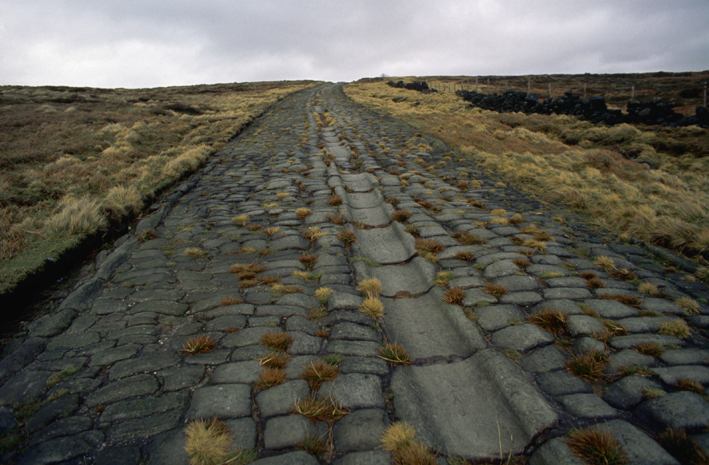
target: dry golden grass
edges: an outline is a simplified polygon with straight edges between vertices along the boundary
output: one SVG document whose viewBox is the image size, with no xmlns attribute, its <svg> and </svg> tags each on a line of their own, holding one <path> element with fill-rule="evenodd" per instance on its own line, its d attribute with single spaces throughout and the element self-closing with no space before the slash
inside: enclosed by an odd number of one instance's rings
<svg viewBox="0 0 709 465">
<path fill-rule="evenodd" d="M 275 82 L 139 89 L 111 89 L 4 86 L 0 100 L 0 202 L 0 293 L 6 293 L 28 274 L 42 266 L 46 258 L 57 258 L 65 251 L 75 246 L 87 236 L 107 228 L 108 221 L 133 216 L 160 191 L 170 186 L 186 173 L 195 170 L 249 123 L 273 104 L 288 94 L 313 84 L 306 82 Z"/>
<path fill-rule="evenodd" d="M 380 295 L 382 290 L 382 286 L 380 280 L 376 278 L 371 278 L 360 281 L 356 289 L 369 297 L 375 297 Z"/>
<path fill-rule="evenodd" d="M 382 435 L 380 440 L 382 449 L 390 451 L 392 455 L 392 463 L 399 465 L 434 465 L 437 463 L 433 454 L 422 444 L 415 440 L 415 429 L 408 423 L 399 421 L 389 425 Z"/>
<path fill-rule="evenodd" d="M 355 101 L 383 114 L 401 119 L 421 132 L 441 140 L 458 153 L 482 167 L 492 170 L 545 200 L 558 202 L 584 213 L 598 226 L 615 230 L 651 243 L 681 251 L 703 262 L 697 255 L 709 251 L 709 150 L 709 135 L 706 130 L 694 127 L 678 128 L 638 128 L 624 124 L 609 128 L 598 126 L 566 116 L 525 115 L 514 113 L 501 114 L 468 107 L 463 100 L 450 93 L 424 94 L 387 86 L 383 81 L 356 82 L 345 86 L 345 92 Z M 659 168 L 651 171 L 646 165 L 624 158 L 623 154 L 644 159 Z M 394 97 L 406 97 L 405 101 L 396 103 Z"/>
<path fill-rule="evenodd" d="M 299 400 L 293 408 L 293 412 L 304 416 L 309 419 L 314 423 L 321 421 L 331 423 L 340 419 L 350 412 L 341 406 L 340 403 L 328 397 L 317 399 L 313 397 L 307 397 L 304 399 Z"/>
<path fill-rule="evenodd" d="M 263 335 L 260 340 L 260 344 L 272 350 L 276 351 L 285 352 L 292 343 L 294 339 L 291 335 L 285 332 L 271 332 Z"/>
<path fill-rule="evenodd" d="M 558 337 L 560 333 L 566 332 L 567 328 L 567 314 L 557 310 L 545 310 L 529 316 L 528 320 L 541 328 L 551 332 L 556 337 Z"/>
<path fill-rule="evenodd" d="M 363 301 L 359 309 L 362 312 L 368 315 L 372 318 L 376 320 L 380 318 L 384 317 L 384 307 L 382 303 L 379 299 L 374 296 L 370 296 Z"/>
<path fill-rule="evenodd" d="M 588 428 L 584 430 L 576 430 L 571 432 L 565 441 L 574 454 L 582 458 L 589 464 L 620 465 L 627 463 L 627 457 L 618 442 L 609 432 L 605 432 L 592 428 Z"/>
<path fill-rule="evenodd" d="M 389 362 L 394 365 L 397 364 L 406 365 L 410 365 L 410 359 L 408 353 L 402 345 L 398 343 L 388 343 L 383 346 L 380 350 L 380 358 Z"/>
</svg>

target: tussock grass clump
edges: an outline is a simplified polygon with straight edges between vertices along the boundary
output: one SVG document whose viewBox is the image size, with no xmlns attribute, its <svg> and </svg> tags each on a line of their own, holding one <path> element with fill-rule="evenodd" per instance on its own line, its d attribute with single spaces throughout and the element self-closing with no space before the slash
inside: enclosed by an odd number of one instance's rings
<svg viewBox="0 0 709 465">
<path fill-rule="evenodd" d="M 356 289 L 364 294 L 369 297 L 375 297 L 380 295 L 382 291 L 382 287 L 380 279 L 375 278 L 370 278 L 361 281 L 358 285 Z"/>
<path fill-rule="evenodd" d="M 255 232 L 260 230 L 264 227 L 263 226 L 257 223 L 250 223 L 245 226 L 246 229 L 252 232 Z M 272 207 L 275 208 L 277 207 Z"/>
<path fill-rule="evenodd" d="M 694 393 L 701 394 L 704 392 L 704 386 L 700 383 L 694 380 L 681 378 L 676 381 L 675 386 L 678 390 L 694 392 Z"/>
<path fill-rule="evenodd" d="M 463 251 L 456 253 L 455 258 L 455 259 L 463 261 L 472 262 L 475 258 L 475 256 L 473 252 L 467 251 Z"/>
<path fill-rule="evenodd" d="M 266 235 L 267 237 L 271 237 L 281 231 L 281 227 L 270 227 L 263 229 L 262 234 Z"/>
<path fill-rule="evenodd" d="M 337 214 L 330 214 L 326 215 L 326 217 L 331 223 L 339 225 L 343 225 L 346 221 L 345 217 L 341 214 L 343 213 L 338 212 Z"/>
<path fill-rule="evenodd" d="M 575 357 L 566 361 L 566 370 L 572 374 L 582 379 L 589 381 L 597 381 L 604 378 L 604 368 L 610 359 L 607 353 L 594 351 L 593 352 Z"/>
<path fill-rule="evenodd" d="M 63 200 L 61 210 L 48 218 L 44 227 L 54 234 L 64 232 L 77 235 L 89 235 L 106 228 L 108 223 L 103 213 L 101 203 L 99 200 L 87 196 L 79 199 L 68 197 Z"/>
<path fill-rule="evenodd" d="M 454 273 L 443 271 L 436 274 L 434 278 L 434 282 L 436 286 L 443 287 L 447 287 L 449 282 L 454 278 Z"/>
<path fill-rule="evenodd" d="M 242 304 L 245 302 L 239 297 L 224 297 L 219 303 L 220 308 L 221 307 L 226 307 L 230 305 L 237 305 Z"/>
<path fill-rule="evenodd" d="M 316 263 L 318 259 L 318 255 L 305 255 L 298 258 L 298 260 L 303 264 L 305 268 L 309 270 L 313 268 Z"/>
<path fill-rule="evenodd" d="M 306 281 L 315 282 L 324 274 L 320 271 L 314 272 L 302 271 L 298 270 L 293 272 L 292 276 L 301 278 Z"/>
<path fill-rule="evenodd" d="M 453 236 L 457 241 L 464 245 L 475 245 L 484 243 L 486 240 L 472 233 L 466 232 L 456 232 Z"/>
<path fill-rule="evenodd" d="M 392 220 L 397 222 L 404 223 L 410 219 L 412 215 L 411 211 L 405 210 L 395 210 L 392 214 Z"/>
<path fill-rule="evenodd" d="M 330 449 L 326 441 L 321 437 L 307 436 L 303 441 L 297 444 L 297 448 L 305 451 L 310 454 L 319 458 L 328 452 Z"/>
<path fill-rule="evenodd" d="M 318 361 L 320 362 L 312 363 L 305 368 L 301 374 L 301 378 L 306 380 L 311 390 L 316 391 L 324 381 L 333 381 L 339 374 L 339 369 L 336 365 L 332 365 L 322 361 Z"/>
<path fill-rule="evenodd" d="M 678 319 L 662 323 L 659 327 L 658 334 L 668 335 L 675 336 L 681 339 L 688 338 L 691 334 L 690 328 L 684 320 Z"/>
<path fill-rule="evenodd" d="M 104 207 L 109 213 L 112 218 L 120 220 L 123 217 L 130 216 L 139 212 L 143 206 L 143 200 L 142 195 L 136 186 L 115 186 L 109 190 L 104 200 Z"/>
<path fill-rule="evenodd" d="M 198 259 L 203 257 L 208 254 L 204 251 L 200 249 L 195 247 L 190 247 L 192 248 L 186 248 L 184 251 L 184 255 L 190 257 L 194 259 Z"/>
<path fill-rule="evenodd" d="M 576 456 L 580 457 L 590 464 L 607 465 L 621 465 L 627 463 L 627 457 L 616 439 L 608 432 L 601 431 L 594 428 L 588 428 L 584 430 L 576 430 L 569 433 L 569 437 L 565 441 L 571 450 Z"/>
<path fill-rule="evenodd" d="M 507 214 L 506 210 L 502 209 L 495 209 L 490 212 L 490 215 L 499 217 L 503 217 Z"/>
<path fill-rule="evenodd" d="M 675 304 L 684 309 L 691 314 L 699 314 L 699 303 L 696 301 L 688 297 L 681 297 L 675 300 Z"/>
<path fill-rule="evenodd" d="M 384 307 L 381 301 L 377 298 L 373 296 L 368 296 L 362 303 L 359 310 L 364 313 L 376 320 L 380 318 L 384 317 Z"/>
<path fill-rule="evenodd" d="M 531 266 L 531 262 L 527 260 L 523 259 L 514 259 L 513 262 L 514 264 L 523 269 L 525 269 L 530 266 Z"/>
<path fill-rule="evenodd" d="M 259 343 L 264 346 L 275 351 L 284 352 L 289 348 L 292 343 L 294 339 L 290 334 L 280 331 L 282 332 L 271 332 L 264 334 L 261 338 Z"/>
<path fill-rule="evenodd" d="M 312 215 L 312 211 L 311 210 L 307 208 L 302 207 L 297 209 L 296 210 L 296 214 L 301 221 L 306 220 L 304 219 Z"/>
<path fill-rule="evenodd" d="M 329 298 L 333 291 L 331 288 L 323 287 L 319 288 L 315 291 L 314 296 L 320 303 L 324 305 L 328 302 Z"/>
<path fill-rule="evenodd" d="M 465 293 L 461 287 L 455 287 L 448 290 L 445 294 L 443 299 L 446 303 L 458 305 L 462 304 L 462 303 L 465 298 Z"/>
<path fill-rule="evenodd" d="M 248 264 L 236 264 L 231 266 L 229 272 L 233 273 L 238 275 L 240 280 L 249 280 L 253 279 L 260 273 L 265 272 L 265 266 L 252 262 Z"/>
<path fill-rule="evenodd" d="M 301 232 L 302 237 L 307 240 L 313 243 L 319 238 L 328 235 L 328 233 L 320 230 L 322 228 L 314 226 L 309 228 L 306 230 Z"/>
<path fill-rule="evenodd" d="M 336 207 L 340 206 L 343 202 L 343 201 L 342 197 L 336 194 L 332 194 L 329 199 L 327 204 L 333 207 Z"/>
<path fill-rule="evenodd" d="M 292 411 L 309 419 L 314 423 L 321 421 L 332 423 L 340 419 L 350 412 L 349 410 L 342 407 L 340 403 L 328 397 L 317 399 L 313 397 L 308 397 L 299 400 L 293 408 Z"/>
<path fill-rule="evenodd" d="M 437 255 L 443 251 L 444 247 L 437 241 L 429 239 L 420 239 L 416 239 L 415 246 L 421 256 L 426 259 L 434 263 L 438 261 Z"/>
<path fill-rule="evenodd" d="M 640 308 L 642 304 L 642 299 L 636 296 L 626 295 L 618 294 L 620 295 L 603 295 L 599 296 L 600 299 L 607 300 L 614 300 L 626 305 L 638 308 Z"/>
<path fill-rule="evenodd" d="M 348 229 L 343 229 L 337 236 L 338 240 L 340 240 L 347 248 L 358 239 L 356 233 Z"/>
<path fill-rule="evenodd" d="M 226 424 L 221 420 L 214 418 L 209 419 L 192 420 L 185 429 L 187 439 L 184 447 L 190 459 L 190 465 L 220 465 L 224 463 L 229 459 L 232 452 L 231 447 L 233 440 Z"/>
<path fill-rule="evenodd" d="M 502 285 L 498 285 L 490 283 L 487 283 L 484 289 L 483 287 L 483 290 L 489 294 L 497 298 L 501 297 L 507 293 L 507 289 Z"/>
<path fill-rule="evenodd" d="M 664 352 L 664 348 L 660 345 L 655 343 L 644 343 L 634 347 L 634 350 L 638 352 L 645 355 L 649 355 L 656 358 L 660 356 Z"/>
<path fill-rule="evenodd" d="M 528 320 L 533 324 L 552 333 L 556 338 L 559 334 L 567 331 L 567 314 L 564 313 L 558 310 L 546 310 L 529 316 Z"/>
<path fill-rule="evenodd" d="M 182 353 L 186 355 L 194 355 L 202 353 L 208 353 L 212 351 L 216 348 L 216 341 L 211 337 L 207 335 L 198 335 L 200 336 L 193 337 L 187 340 L 183 345 Z"/>
<path fill-rule="evenodd" d="M 276 196 L 279 201 L 284 199 L 290 197 L 290 194 L 286 192 L 280 192 L 276 194 Z"/>
<path fill-rule="evenodd" d="M 394 422 L 387 427 L 381 438 L 381 448 L 391 452 L 392 456 L 392 463 L 396 465 L 433 465 L 437 464 L 435 457 L 424 445 L 415 440 L 415 430 L 412 426 L 405 422 Z"/>
<path fill-rule="evenodd" d="M 285 383 L 288 379 L 286 375 L 284 370 L 279 368 L 265 368 L 260 374 L 259 380 L 254 383 L 254 387 L 258 390 L 262 390 Z"/>
<path fill-rule="evenodd" d="M 264 366 L 268 368 L 279 369 L 283 369 L 291 359 L 289 355 L 283 352 L 275 352 L 271 351 L 265 356 L 259 360 L 259 365 Z"/>
<path fill-rule="evenodd" d="M 660 292 L 658 288 L 655 284 L 643 282 L 643 283 L 639 284 L 637 290 L 638 288 L 638 292 L 651 295 L 656 296 L 660 294 Z"/>
<path fill-rule="evenodd" d="M 418 238 L 420 234 L 420 230 L 416 227 L 412 225 L 407 225 L 406 227 L 406 231 L 413 236 L 413 237 Z"/>
<path fill-rule="evenodd" d="M 380 354 L 380 358 L 389 362 L 394 365 L 398 364 L 405 365 L 410 365 L 410 359 L 408 354 L 402 345 L 398 343 L 394 343 L 392 344 L 386 344 L 379 349 Z"/>
</svg>

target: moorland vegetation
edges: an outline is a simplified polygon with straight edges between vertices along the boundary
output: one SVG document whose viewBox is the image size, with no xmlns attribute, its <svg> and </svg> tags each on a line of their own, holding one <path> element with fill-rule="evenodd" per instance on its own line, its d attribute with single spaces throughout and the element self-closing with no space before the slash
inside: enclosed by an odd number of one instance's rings
<svg viewBox="0 0 709 465">
<path fill-rule="evenodd" d="M 0 295 L 9 291 L 20 281 L 43 267 L 48 259 L 56 259 L 89 236 L 130 220 L 142 210 L 157 194 L 197 168 L 269 107 L 288 94 L 314 84 L 309 81 L 206 85 L 144 89 L 100 89 L 96 88 L 0 86 Z"/>
<path fill-rule="evenodd" d="M 636 238 L 651 244 L 663 246 L 685 254 L 705 266 L 709 252 L 709 131 L 695 126 L 675 128 L 623 124 L 611 127 L 597 125 L 568 116 L 500 113 L 474 108 L 451 92 L 422 93 L 388 86 L 383 79 L 368 79 L 345 85 L 345 93 L 355 101 L 379 113 L 400 119 L 424 134 L 442 140 L 449 149 L 471 160 L 484 169 L 498 174 L 521 189 L 544 201 L 556 202 L 585 215 L 595 227 L 616 231 L 621 239 Z"/>
</svg>

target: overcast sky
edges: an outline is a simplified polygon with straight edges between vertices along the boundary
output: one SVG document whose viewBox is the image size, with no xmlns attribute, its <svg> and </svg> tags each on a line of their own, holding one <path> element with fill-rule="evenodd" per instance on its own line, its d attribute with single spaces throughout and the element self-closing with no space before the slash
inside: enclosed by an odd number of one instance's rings
<svg viewBox="0 0 709 465">
<path fill-rule="evenodd" d="M 481 75 L 567 74 L 664 71 L 699 71 L 709 69 L 709 0 L 407 0 L 312 0 L 285 1 L 253 0 L 0 0 L 0 84 L 89 86 L 94 87 L 150 87 L 207 83 L 306 79 L 336 81 L 350 81 L 372 76 Z"/>
</svg>

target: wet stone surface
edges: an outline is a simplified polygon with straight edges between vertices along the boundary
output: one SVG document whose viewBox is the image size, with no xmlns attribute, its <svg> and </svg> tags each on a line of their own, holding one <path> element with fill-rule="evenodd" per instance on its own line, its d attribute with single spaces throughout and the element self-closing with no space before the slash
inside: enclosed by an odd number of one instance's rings
<svg viewBox="0 0 709 465">
<path fill-rule="evenodd" d="M 169 192 L 137 227 L 138 232 L 153 228 L 157 237 L 144 243 L 128 235 L 90 267 L 66 299 L 55 302 L 9 341 L 0 360 L 0 434 L 12 445 L 0 455 L 0 463 L 187 464 L 185 425 L 195 420 L 216 417 L 226 422 L 237 447 L 254 450 L 258 464 L 390 464 L 390 453 L 379 449 L 381 434 L 391 422 L 405 420 L 416 427 L 418 439 L 439 454 L 439 463 L 498 458 L 500 449 L 530 456 L 529 464 L 578 463 L 563 441 L 570 428 L 603 427 L 621 443 L 632 463 L 677 463 L 656 441 L 664 428 L 682 428 L 706 447 L 704 428 L 709 422 L 709 406 L 704 395 L 709 379 L 707 286 L 678 280 L 684 275 L 663 273 L 662 260 L 640 246 L 619 243 L 602 232 L 590 231 L 575 214 L 531 199 L 401 123 L 351 104 L 339 85 L 323 85 L 287 97 L 214 156 L 203 169 Z M 341 417 L 310 421 L 305 403 L 310 399 L 342 407 Z M 411 357 L 411 366 L 392 365 L 379 350 L 392 341 L 401 344 Z M 616 267 L 632 269 L 639 278 L 619 281 L 593 262 L 612 256 Z M 302 450 L 304 441 L 326 437 L 329 450 L 318 457 Z M 499 419 L 501 431 L 514 430 L 513 441 L 501 441 L 489 418 Z M 676 303 L 679 296 L 697 301 L 698 314 L 691 314 Z M 374 276 L 382 283 L 381 297 L 360 285 Z M 657 285 L 664 295 L 654 296 L 640 292 L 640 281 Z M 304 375 L 326 368 L 336 374 L 316 382 Z M 410 219 L 392 222 L 392 214 L 406 209 Z M 602 284 L 592 284 L 582 272 L 594 272 Z M 601 366 L 583 366 L 593 359 Z"/>
</svg>

